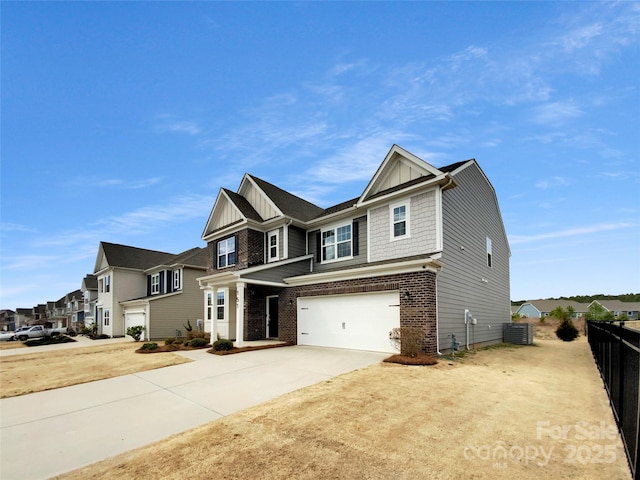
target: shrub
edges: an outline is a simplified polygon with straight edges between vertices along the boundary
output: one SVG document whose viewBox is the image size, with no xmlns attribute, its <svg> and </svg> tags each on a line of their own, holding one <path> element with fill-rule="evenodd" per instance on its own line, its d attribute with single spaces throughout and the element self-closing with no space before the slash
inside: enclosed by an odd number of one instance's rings
<svg viewBox="0 0 640 480">
<path fill-rule="evenodd" d="M 165 339 L 164 342 L 165 345 L 169 345 L 173 344 L 176 340 L 176 338 L 174 337 L 169 337 Z"/>
<path fill-rule="evenodd" d="M 223 339 L 221 339 L 214 342 L 213 347 L 214 351 L 225 351 L 232 350 L 233 348 L 233 342 L 229 340 Z"/>
<path fill-rule="evenodd" d="M 140 350 L 147 351 L 152 351 L 158 349 L 158 344 L 154 342 L 146 342 L 148 343 L 144 343 L 140 349 Z"/>
<path fill-rule="evenodd" d="M 206 346 L 208 342 L 203 338 L 195 338 L 185 344 L 188 346 L 195 348 L 201 348 Z"/>
<path fill-rule="evenodd" d="M 210 334 L 200 331 L 195 330 L 197 331 L 188 331 L 186 335 L 187 340 L 191 340 L 195 338 L 201 338 L 206 339 L 208 344 L 208 342 L 210 337 Z"/>
<path fill-rule="evenodd" d="M 127 329 L 126 334 L 132 337 L 133 337 L 136 342 L 139 342 L 143 331 L 145 330 L 145 327 L 141 325 L 136 325 L 128 328 Z"/>
<path fill-rule="evenodd" d="M 421 353 L 422 349 L 421 342 L 425 335 L 423 328 L 413 327 L 400 327 L 390 330 L 389 337 L 392 342 L 400 351 L 402 355 L 410 357 L 416 357 Z"/>
<path fill-rule="evenodd" d="M 564 319 L 560 324 L 556 330 L 556 336 L 562 340 L 567 342 L 575 340 L 579 334 L 578 330 L 570 319 Z"/>
</svg>

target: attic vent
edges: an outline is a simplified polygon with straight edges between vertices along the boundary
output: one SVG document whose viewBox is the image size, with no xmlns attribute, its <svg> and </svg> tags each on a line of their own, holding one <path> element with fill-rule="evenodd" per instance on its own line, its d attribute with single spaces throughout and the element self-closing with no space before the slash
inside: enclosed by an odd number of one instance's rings
<svg viewBox="0 0 640 480">
<path fill-rule="evenodd" d="M 534 327 L 532 324 L 522 323 L 523 324 L 503 323 L 503 342 L 520 345 L 529 345 L 533 344 L 534 331 Z"/>
</svg>

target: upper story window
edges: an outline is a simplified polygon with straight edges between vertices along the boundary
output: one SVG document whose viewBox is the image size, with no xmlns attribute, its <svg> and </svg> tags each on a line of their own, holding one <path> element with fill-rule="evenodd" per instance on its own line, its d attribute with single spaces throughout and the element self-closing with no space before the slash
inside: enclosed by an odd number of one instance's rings
<svg viewBox="0 0 640 480">
<path fill-rule="evenodd" d="M 329 262 L 352 257 L 352 227 L 351 223 L 322 231 L 321 235 L 322 249 L 322 262 Z"/>
<path fill-rule="evenodd" d="M 409 203 L 404 203 L 391 206 L 391 240 L 407 237 L 409 236 Z"/>
<path fill-rule="evenodd" d="M 492 242 L 491 240 L 488 236 L 486 239 L 486 244 L 487 262 L 487 266 L 491 268 L 492 266 Z"/>
<path fill-rule="evenodd" d="M 104 291 L 106 292 L 110 292 L 110 275 L 107 275 L 104 279 Z"/>
<path fill-rule="evenodd" d="M 177 270 L 173 271 L 173 287 L 174 291 L 176 290 L 180 290 L 181 288 L 181 270 Z"/>
<path fill-rule="evenodd" d="M 268 232 L 267 236 L 268 244 L 267 242 L 268 248 L 268 261 L 273 261 L 278 260 L 279 256 L 279 234 L 278 230 Z"/>
<path fill-rule="evenodd" d="M 217 255 L 218 261 L 218 268 L 223 268 L 231 265 L 235 265 L 237 256 L 236 253 L 236 241 L 235 237 L 231 237 L 224 240 L 219 241 L 217 249 L 218 249 Z"/>
<path fill-rule="evenodd" d="M 151 294 L 158 294 L 160 291 L 160 275 L 161 274 L 158 273 L 151 275 Z"/>
</svg>

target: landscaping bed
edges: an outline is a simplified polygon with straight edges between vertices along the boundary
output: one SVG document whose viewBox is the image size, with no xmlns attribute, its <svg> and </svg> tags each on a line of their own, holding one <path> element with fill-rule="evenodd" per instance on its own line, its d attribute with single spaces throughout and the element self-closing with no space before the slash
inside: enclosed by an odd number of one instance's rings
<svg viewBox="0 0 640 480">
<path fill-rule="evenodd" d="M 210 353 L 221 356 L 226 355 L 239 353 L 251 351 L 290 346 L 294 344 L 290 342 L 285 343 L 274 344 L 262 345 L 249 346 L 241 347 L 233 347 L 228 350 L 218 350 L 212 349 L 207 352 Z"/>
</svg>

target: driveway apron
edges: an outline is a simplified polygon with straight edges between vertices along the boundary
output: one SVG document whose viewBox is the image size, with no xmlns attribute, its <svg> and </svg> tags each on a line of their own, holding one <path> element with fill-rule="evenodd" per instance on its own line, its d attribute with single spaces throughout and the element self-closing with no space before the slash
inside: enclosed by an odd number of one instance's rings
<svg viewBox="0 0 640 480">
<path fill-rule="evenodd" d="M 48 478 L 139 447 L 269 400 L 286 393 L 380 361 L 389 354 L 336 349 L 293 346 L 222 356 L 212 355 L 203 350 L 183 353 L 194 362 L 59 389 L 0 400 L 0 477 L 4 480 L 23 480 Z"/>
</svg>

